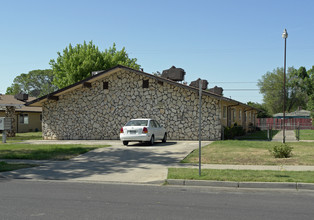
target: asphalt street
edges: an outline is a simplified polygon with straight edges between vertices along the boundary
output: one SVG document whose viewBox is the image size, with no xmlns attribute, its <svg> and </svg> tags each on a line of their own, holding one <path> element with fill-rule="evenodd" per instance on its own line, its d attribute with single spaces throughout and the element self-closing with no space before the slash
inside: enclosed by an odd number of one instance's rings
<svg viewBox="0 0 314 220">
<path fill-rule="evenodd" d="M 225 188 L 189 187 L 123 184 L 106 184 L 53 181 L 0 180 L 0 219 L 68 219 L 167 219 L 215 219 L 219 220 L 232 219 L 250 220 L 269 219 L 283 220 L 296 219 L 313 219 L 314 213 L 313 205 L 314 201 L 314 191 L 276 190 L 239 190 Z"/>
</svg>

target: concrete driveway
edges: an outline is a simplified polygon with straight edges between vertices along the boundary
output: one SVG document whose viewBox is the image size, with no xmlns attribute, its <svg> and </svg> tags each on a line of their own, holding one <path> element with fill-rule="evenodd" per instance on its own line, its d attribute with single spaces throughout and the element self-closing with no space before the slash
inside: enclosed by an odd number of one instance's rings
<svg viewBox="0 0 314 220">
<path fill-rule="evenodd" d="M 112 146 L 110 147 L 97 149 L 80 156 L 67 161 L 37 161 L 42 164 L 39 167 L 24 169 L 3 173 L 0 174 L 8 178 L 51 180 L 86 181 L 104 181 L 138 183 L 143 183 L 163 181 L 167 178 L 167 167 L 174 166 L 194 149 L 198 148 L 198 141 L 170 141 L 166 143 L 157 142 L 152 146 L 147 146 L 136 143 L 132 143 L 128 146 L 123 146 L 121 141 L 116 140 L 94 141 L 84 140 L 76 141 L 32 141 L 33 144 L 45 143 L 50 144 L 72 144 L 76 143 L 87 144 L 107 144 Z M 204 146 L 210 143 L 208 140 L 201 143 Z"/>
</svg>

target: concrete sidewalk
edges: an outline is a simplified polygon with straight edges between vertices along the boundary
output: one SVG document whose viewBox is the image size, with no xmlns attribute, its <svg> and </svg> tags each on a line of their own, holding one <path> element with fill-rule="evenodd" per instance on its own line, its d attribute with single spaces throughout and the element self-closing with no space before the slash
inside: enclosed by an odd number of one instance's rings
<svg viewBox="0 0 314 220">
<path fill-rule="evenodd" d="M 285 130 L 285 141 L 288 142 L 297 142 L 297 141 L 294 130 Z M 283 130 L 282 130 L 274 136 L 272 140 L 274 142 L 282 142 L 283 140 Z"/>
</svg>

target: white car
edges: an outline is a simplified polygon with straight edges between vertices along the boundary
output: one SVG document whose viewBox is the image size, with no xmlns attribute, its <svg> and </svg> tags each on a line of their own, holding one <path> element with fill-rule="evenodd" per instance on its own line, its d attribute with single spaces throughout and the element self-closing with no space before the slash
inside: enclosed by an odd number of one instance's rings
<svg viewBox="0 0 314 220">
<path fill-rule="evenodd" d="M 160 140 L 164 143 L 166 142 L 167 138 L 167 134 L 166 129 L 161 126 L 160 125 L 156 120 L 150 119 L 132 119 L 124 126 L 121 128 L 120 133 L 120 140 L 124 142 L 122 143 L 127 146 L 129 142 L 146 142 L 150 145 L 154 144 L 155 140 Z"/>
</svg>

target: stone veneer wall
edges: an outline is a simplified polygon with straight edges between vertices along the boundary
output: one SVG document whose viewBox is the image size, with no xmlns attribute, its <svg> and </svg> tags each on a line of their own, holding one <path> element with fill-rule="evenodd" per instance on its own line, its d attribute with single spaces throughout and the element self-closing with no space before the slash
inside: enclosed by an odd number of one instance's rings
<svg viewBox="0 0 314 220">
<path fill-rule="evenodd" d="M 60 96 L 58 101 L 49 100 L 43 104 L 43 135 L 44 139 L 119 139 L 119 132 L 121 127 L 129 120 L 133 118 L 153 118 L 159 121 L 168 131 L 168 139 L 179 140 L 198 140 L 198 92 L 189 90 L 166 83 L 158 83 L 157 80 L 140 75 L 133 72 L 124 70 L 107 76 L 98 81 L 93 82 L 91 88 L 81 88 L 71 91 Z M 220 139 L 221 135 L 220 112 L 219 101 L 207 96 L 202 96 L 202 140 L 216 140 Z M 149 88 L 143 88 L 143 80 L 149 80 Z M 103 89 L 103 82 L 109 82 L 109 89 Z"/>
</svg>

